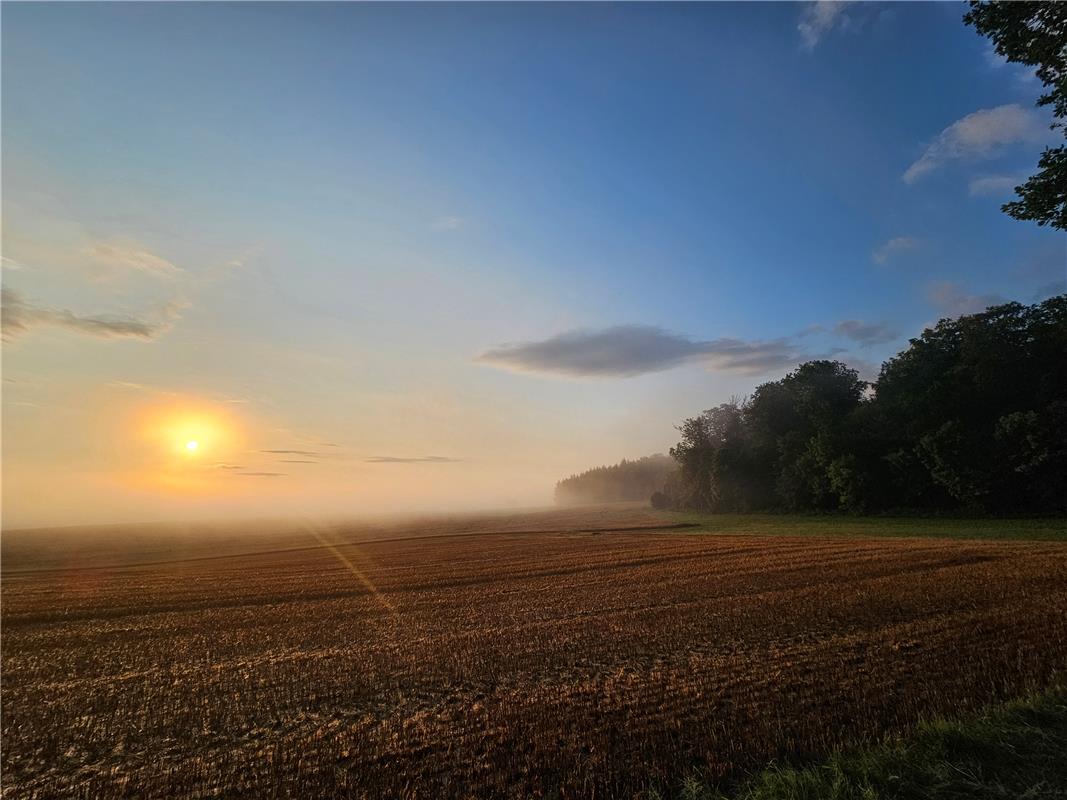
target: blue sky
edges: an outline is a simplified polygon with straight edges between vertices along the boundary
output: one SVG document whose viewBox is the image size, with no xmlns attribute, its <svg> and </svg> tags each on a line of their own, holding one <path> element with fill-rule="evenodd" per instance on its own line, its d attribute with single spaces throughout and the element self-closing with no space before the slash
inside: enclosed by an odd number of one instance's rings
<svg viewBox="0 0 1067 800">
<path fill-rule="evenodd" d="M 962 20 L 963 4 L 85 4 L 3 5 L 4 285 L 21 326 L 5 340 L 5 469 L 32 501 L 59 469 L 76 498 L 106 496 L 93 517 L 112 518 L 119 503 L 138 517 L 239 512 L 293 485 L 287 512 L 312 502 L 344 512 L 353 481 L 390 508 L 413 469 L 427 486 L 426 505 L 536 503 L 570 470 L 668 447 L 679 419 L 781 375 L 802 358 L 834 354 L 873 377 L 879 363 L 932 321 L 1006 298 L 1028 302 L 1064 288 L 1064 235 L 1009 219 L 998 210 L 1053 136 L 1033 103 L 1041 87 L 1024 69 L 1002 63 Z M 239 467 L 279 481 L 246 481 L 239 492 L 141 492 L 133 503 L 125 473 L 143 462 L 94 441 L 100 422 L 178 396 L 191 403 L 239 406 L 251 453 L 277 448 L 279 434 L 341 445 L 313 476 L 261 465 L 242 450 Z M 375 464 L 373 456 L 416 458 L 432 453 L 456 461 Z M 31 501 L 15 502 L 15 521 L 43 520 Z M 90 397 L 93 411 L 62 409 L 72 395 Z M 84 324 L 95 319 L 143 323 L 143 328 Z"/>
</svg>

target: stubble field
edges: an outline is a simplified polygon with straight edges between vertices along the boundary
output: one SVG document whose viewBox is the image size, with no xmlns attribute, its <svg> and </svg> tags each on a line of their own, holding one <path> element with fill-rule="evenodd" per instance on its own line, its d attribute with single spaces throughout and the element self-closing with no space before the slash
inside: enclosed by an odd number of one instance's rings
<svg viewBox="0 0 1067 800">
<path fill-rule="evenodd" d="M 1056 682 L 1067 667 L 1067 549 L 1062 543 L 699 534 L 643 509 L 607 509 L 365 525 L 310 524 L 268 531 L 107 530 L 5 535 L 3 569 L 3 797 L 633 797 L 654 786 L 669 790 L 694 771 L 708 782 L 729 781 L 775 757 L 803 758 L 908 729 L 924 716 L 955 715 Z"/>
</svg>

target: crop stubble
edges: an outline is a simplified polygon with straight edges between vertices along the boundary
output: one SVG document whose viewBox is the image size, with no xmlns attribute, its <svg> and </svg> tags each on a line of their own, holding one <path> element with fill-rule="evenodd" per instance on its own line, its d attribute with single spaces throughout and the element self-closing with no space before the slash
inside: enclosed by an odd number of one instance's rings
<svg viewBox="0 0 1067 800">
<path fill-rule="evenodd" d="M 959 541 L 689 535 L 670 530 L 581 533 L 559 531 L 657 524 L 654 518 L 636 512 L 588 520 L 572 512 L 510 522 L 452 520 L 374 534 L 321 524 L 268 549 L 248 538 L 249 555 L 212 556 L 209 544 L 193 558 L 140 565 L 24 571 L 5 553 L 3 591 L 3 797 L 185 797 L 204 796 L 401 797 L 494 796 L 630 797 L 653 783 L 671 785 L 696 768 L 709 780 L 729 779 L 776 756 L 804 756 L 906 729 L 925 715 L 957 714 L 1058 681 L 1067 664 L 1067 546 Z"/>
</svg>

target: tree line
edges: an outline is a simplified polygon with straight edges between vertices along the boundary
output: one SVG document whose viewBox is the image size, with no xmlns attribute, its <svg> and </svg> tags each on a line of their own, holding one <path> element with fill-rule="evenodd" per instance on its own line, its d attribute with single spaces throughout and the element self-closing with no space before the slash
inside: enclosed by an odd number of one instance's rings
<svg viewBox="0 0 1067 800">
<path fill-rule="evenodd" d="M 669 455 L 658 454 L 633 460 L 623 460 L 615 465 L 597 467 L 557 482 L 555 490 L 555 500 L 558 505 L 577 505 L 626 501 L 648 501 L 652 494 L 663 489 L 669 473 L 675 468 L 675 462 Z"/>
<path fill-rule="evenodd" d="M 883 365 L 877 381 L 868 384 L 843 362 L 821 360 L 804 363 L 780 380 L 762 384 L 745 400 L 722 404 L 679 425 L 681 440 L 670 452 L 677 465 L 653 499 L 655 506 L 716 512 L 841 510 L 856 513 L 903 510 L 985 513 L 1062 513 L 1067 511 L 1067 294 L 1030 306 L 1011 302 L 953 320 L 941 320 Z"/>
<path fill-rule="evenodd" d="M 822 359 L 804 363 L 780 380 L 763 383 L 748 397 L 714 407 L 678 425 L 681 439 L 668 456 L 656 455 L 589 470 L 556 483 L 556 503 L 566 505 L 649 499 L 655 507 L 712 512 L 851 512 L 1067 513 L 1067 294 L 1030 306 L 1010 302 L 976 314 L 941 320 L 882 365 L 878 380 L 868 383 L 844 363 Z"/>
</svg>

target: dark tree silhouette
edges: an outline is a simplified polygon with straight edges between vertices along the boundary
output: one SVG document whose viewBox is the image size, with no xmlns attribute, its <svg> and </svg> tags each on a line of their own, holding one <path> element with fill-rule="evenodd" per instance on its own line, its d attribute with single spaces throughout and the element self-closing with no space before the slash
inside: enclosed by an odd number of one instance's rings
<svg viewBox="0 0 1067 800">
<path fill-rule="evenodd" d="M 1067 134 L 1064 122 L 1067 118 L 1067 2 L 982 2 L 971 0 L 971 8 L 963 20 L 992 41 L 996 52 L 1009 61 L 1035 67 L 1036 76 L 1048 90 L 1037 101 L 1038 106 L 1051 106 L 1056 123 Z M 1021 199 L 1003 205 L 1003 210 L 1014 218 L 1067 230 L 1067 145 L 1046 148 L 1040 158 L 1037 173 L 1015 190 Z"/>
<path fill-rule="evenodd" d="M 854 513 L 889 510 L 962 511 L 973 513 L 1061 513 L 1067 511 L 1067 294 L 1031 306 L 1009 303 L 955 319 L 944 319 L 911 340 L 908 347 L 883 365 L 878 381 L 870 387 L 850 367 L 835 361 L 811 361 L 781 379 L 758 386 L 750 398 L 721 405 L 679 424 L 680 440 L 668 458 L 662 456 L 595 469 L 560 482 L 556 490 L 559 502 L 593 502 L 651 498 L 654 506 L 715 512 L 840 510 Z"/>
</svg>

